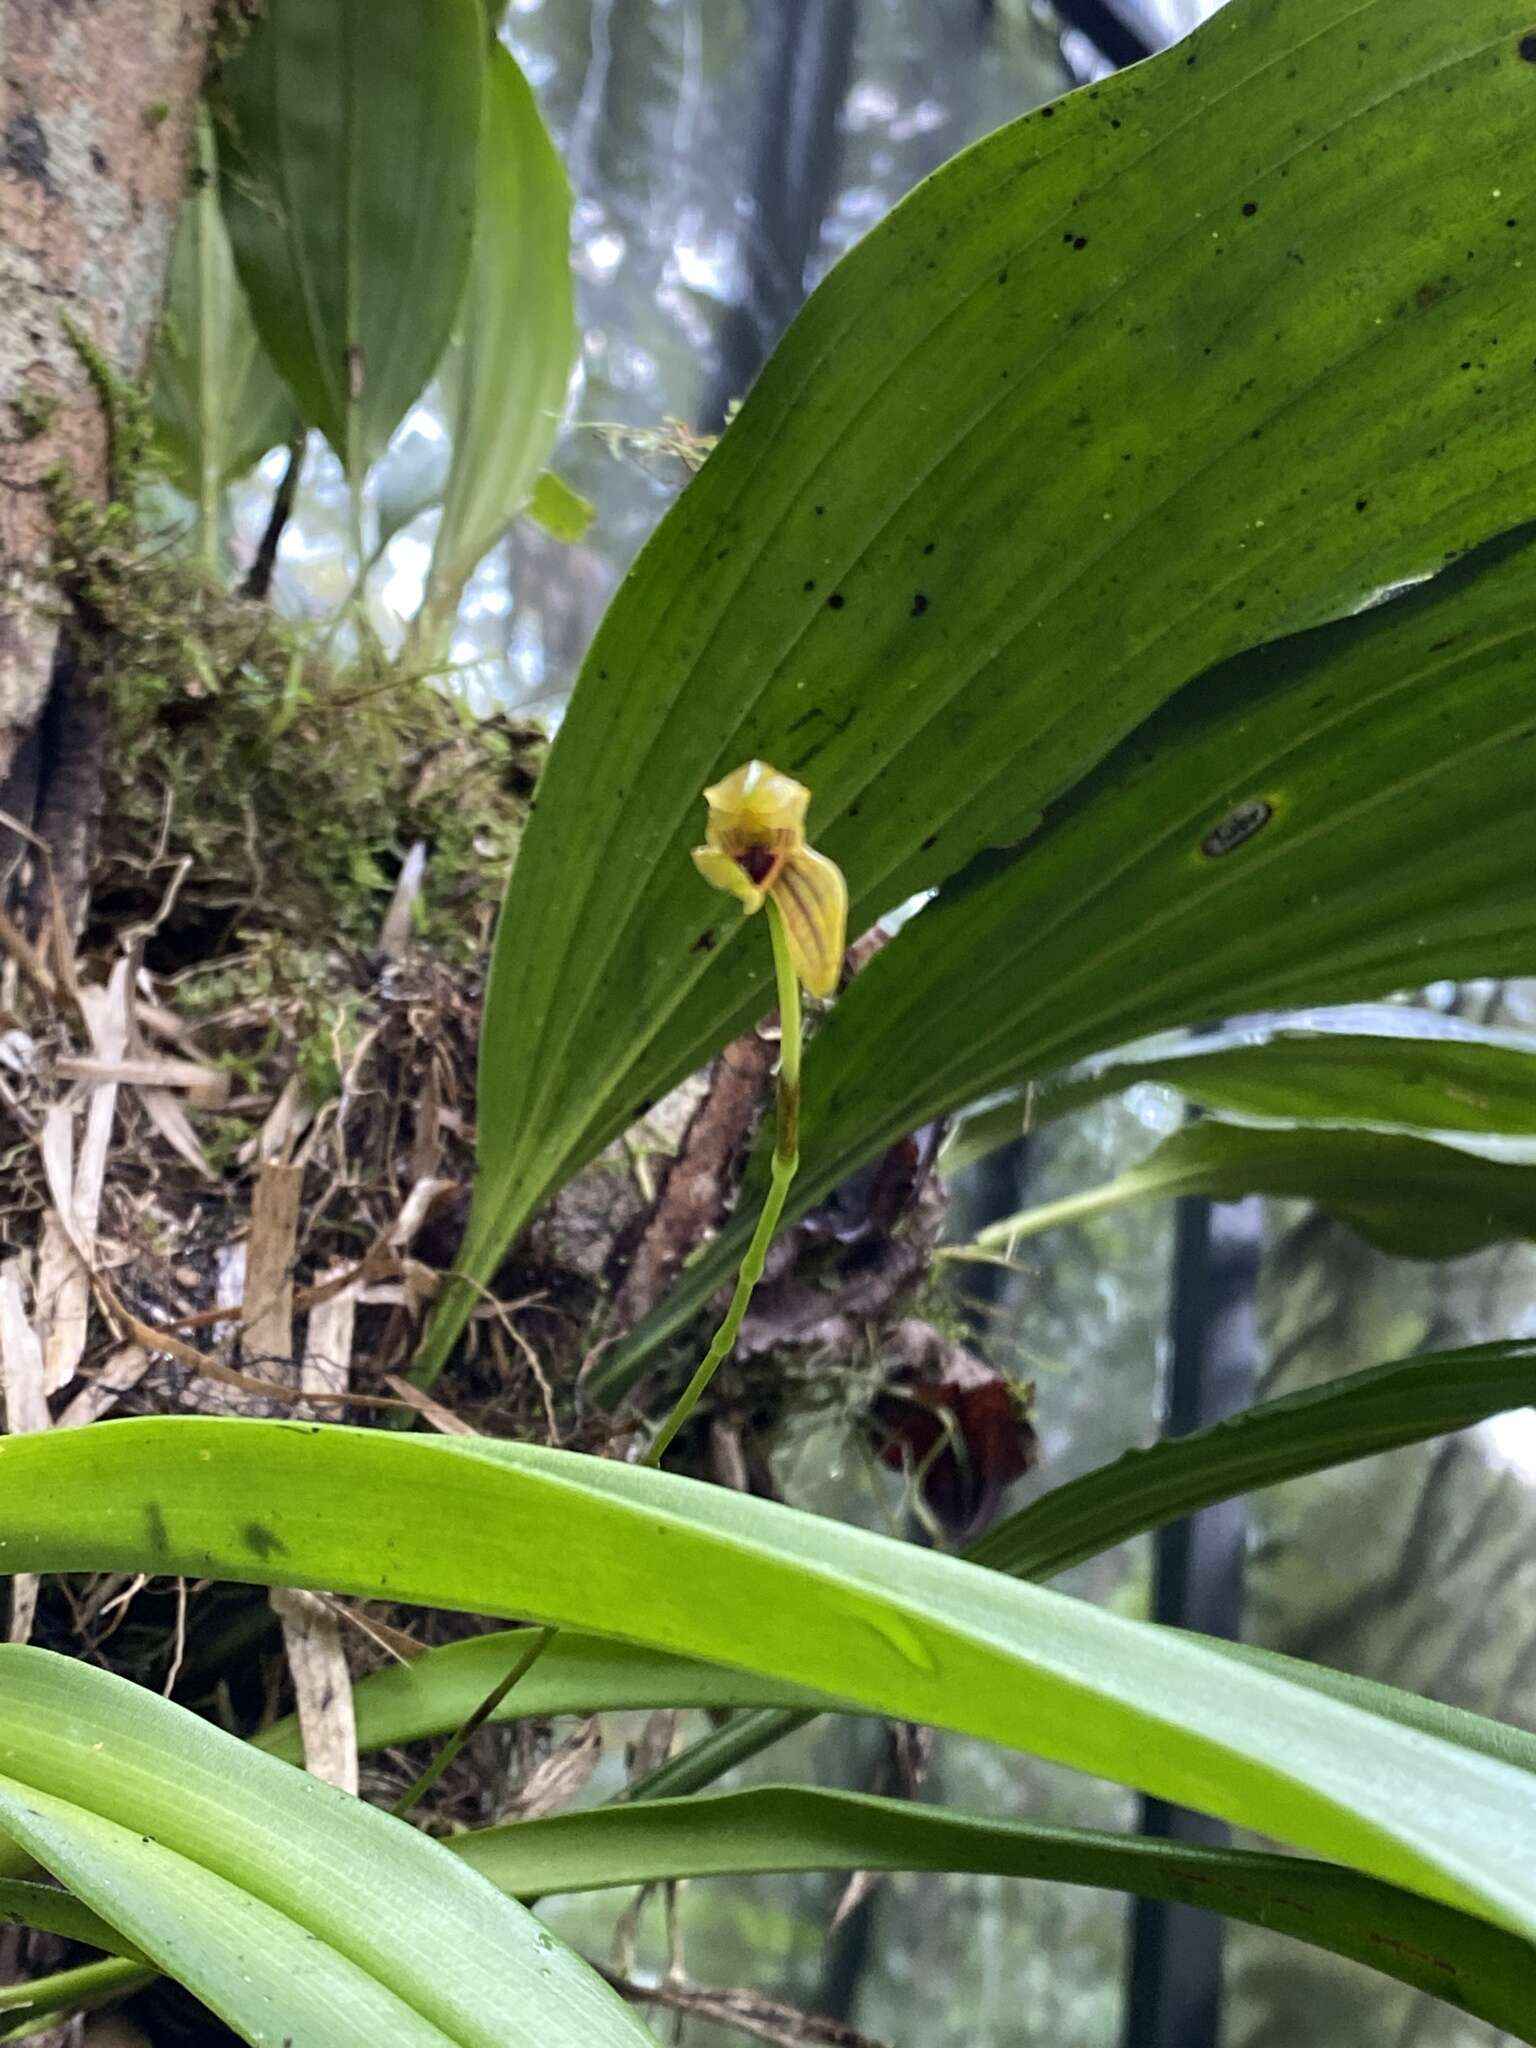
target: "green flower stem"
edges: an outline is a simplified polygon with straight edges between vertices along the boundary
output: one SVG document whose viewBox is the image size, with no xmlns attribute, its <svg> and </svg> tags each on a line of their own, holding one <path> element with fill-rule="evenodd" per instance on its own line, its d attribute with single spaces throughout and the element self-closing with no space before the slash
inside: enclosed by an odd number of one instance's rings
<svg viewBox="0 0 1536 2048">
<path fill-rule="evenodd" d="M 763 1267 L 798 1165 L 802 1029 L 799 987 L 778 908 L 770 897 L 766 904 L 777 976 L 780 1019 L 780 1069 L 778 1078 L 776 1132 L 769 1187 L 753 1237 L 742 1262 L 736 1288 L 725 1316 L 705 1356 L 640 1462 L 646 1466 L 657 1466 L 682 1426 L 687 1422 L 735 1340 Z"/>
<path fill-rule="evenodd" d="M 553 1626 L 539 1630 L 502 1679 L 437 1751 L 428 1764 L 391 1809 L 394 1816 L 403 1818 L 439 1780 L 471 1738 L 496 1710 L 513 1688 L 539 1659 L 559 1632 Z"/>
<path fill-rule="evenodd" d="M 697 1405 L 733 1344 L 759 1278 L 798 1163 L 802 1021 L 799 984 L 779 910 L 770 897 L 765 906 L 773 948 L 780 1019 L 780 1062 L 777 1086 L 775 1142 L 771 1165 L 770 1186 L 727 1313 L 701 1363 L 640 1462 L 655 1468 Z M 409 1813 L 557 1636 L 557 1629 L 543 1628 L 504 1677 L 440 1749 L 391 1810 L 399 1818 Z"/>
<path fill-rule="evenodd" d="M 154 1966 L 134 1958 L 114 1957 L 78 1965 L 33 1981 L 4 1987 L 0 1992 L 0 2039 L 24 2038 L 26 2034 L 45 2029 L 42 2023 L 57 2014 L 83 2011 L 126 1995 L 153 1981 L 159 1973 Z"/>
</svg>

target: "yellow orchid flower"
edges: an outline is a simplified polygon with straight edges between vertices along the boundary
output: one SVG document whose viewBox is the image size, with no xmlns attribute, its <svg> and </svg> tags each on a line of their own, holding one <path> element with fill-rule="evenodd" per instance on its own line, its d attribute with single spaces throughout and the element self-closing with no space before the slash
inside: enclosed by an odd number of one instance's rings
<svg viewBox="0 0 1536 2048">
<path fill-rule="evenodd" d="M 845 879 L 836 864 L 806 845 L 804 823 L 811 792 L 806 787 L 761 761 L 751 760 L 704 792 L 708 808 L 705 845 L 692 851 L 695 863 L 706 882 L 737 897 L 747 914 L 756 913 L 770 896 L 781 916 L 796 974 L 810 994 L 823 998 L 834 990 L 841 970 L 846 940 L 847 894 Z"/>
</svg>

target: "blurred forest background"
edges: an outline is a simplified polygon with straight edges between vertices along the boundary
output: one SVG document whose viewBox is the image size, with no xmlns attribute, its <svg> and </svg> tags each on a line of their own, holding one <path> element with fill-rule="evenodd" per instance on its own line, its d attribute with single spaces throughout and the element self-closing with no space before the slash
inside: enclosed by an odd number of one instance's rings
<svg viewBox="0 0 1536 2048">
<path fill-rule="evenodd" d="M 582 339 L 576 389 L 553 467 L 596 508 L 584 538 L 566 545 L 525 519 L 474 577 L 456 629 L 452 659 L 476 701 L 554 723 L 608 598 L 803 297 L 828 266 L 925 175 L 988 130 L 1213 11 L 1191 0 L 1054 10 L 1013 0 L 512 0 L 503 29 L 537 94 L 574 186 L 573 248 Z M 722 1880 L 669 1897 L 600 1896 L 549 1908 L 553 1922 L 587 1948 L 659 1972 L 680 1949 L 695 1981 L 754 1985 L 902 2048 L 1484 2048 L 1505 2037 L 1342 1961 L 1176 1909 L 1131 1911 L 1111 1895 L 991 1879 L 909 1876 L 846 1888 L 820 1880 Z M 993 1365 L 1036 1386 L 1043 1469 L 1053 1484 L 1152 1437 L 1163 1415 L 1200 1417 L 1418 1349 L 1536 1331 L 1536 1255 L 1524 1247 L 1431 1266 L 1388 1260 L 1312 1211 L 1251 1203 L 1141 1206 L 1035 1240 L 1010 1266 L 968 1268 L 966 1310 Z M 1071 1575 L 1070 1590 L 1341 1666 L 1533 1726 L 1536 1426 L 1527 1415 L 1260 1495 L 1245 1517 L 1225 1512 L 1159 1550 L 1142 1542 Z M 915 1784 L 952 1805 L 1069 1824 L 1181 1826 L 1115 1788 L 954 1738 L 901 1742 L 873 1724 L 826 1722 L 801 1736 L 803 1769 L 773 1750 L 750 1771 L 881 1790 Z M 991 1156 L 958 1186 L 953 1235 L 1111 1175 L 1145 1155 L 1181 1114 L 1171 1094 L 1145 1087 Z M 366 594 L 375 631 L 396 646 L 422 590 L 448 442 L 441 412 L 419 405 L 368 482 L 377 551 Z M 296 617 L 332 614 L 349 586 L 347 491 L 336 459 L 315 436 L 278 560 L 274 599 Z M 821 1425 L 785 1450 L 781 1478 L 792 1501 L 875 1522 L 881 1495 L 852 1449 Z M 238 495 L 235 549 L 253 559 L 286 458 L 278 449 Z M 1518 990 L 1438 989 L 1434 1003 L 1536 1025 L 1536 1005 Z M 622 1781 L 618 1739 L 584 1796 L 596 1800 Z M 739 2038 L 689 2020 L 675 2040 L 704 2048 Z"/>
</svg>

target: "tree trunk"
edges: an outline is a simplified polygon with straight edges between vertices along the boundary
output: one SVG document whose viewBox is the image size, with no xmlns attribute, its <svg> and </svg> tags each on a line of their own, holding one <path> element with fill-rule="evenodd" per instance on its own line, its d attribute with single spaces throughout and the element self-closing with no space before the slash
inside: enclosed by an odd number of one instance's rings
<svg viewBox="0 0 1536 2048">
<path fill-rule="evenodd" d="M 60 702 L 49 708 L 64 606 L 50 573 L 49 474 L 64 468 L 80 495 L 103 498 L 108 484 L 107 429 L 101 401 L 69 324 L 119 377 L 140 374 L 161 307 L 190 134 L 206 58 L 214 0 L 0 0 L 0 807 L 27 826 L 44 819 L 66 845 L 91 804 L 89 685 L 66 650 L 57 668 Z"/>
</svg>

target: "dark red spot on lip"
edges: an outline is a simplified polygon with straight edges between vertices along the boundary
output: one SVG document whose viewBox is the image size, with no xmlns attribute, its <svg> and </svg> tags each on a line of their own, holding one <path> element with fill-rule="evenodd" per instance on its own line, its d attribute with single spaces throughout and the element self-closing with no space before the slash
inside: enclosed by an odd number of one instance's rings
<svg viewBox="0 0 1536 2048">
<path fill-rule="evenodd" d="M 769 848 L 755 847 L 747 850 L 738 857 L 738 864 L 755 886 L 761 887 L 774 867 L 775 856 Z"/>
</svg>

